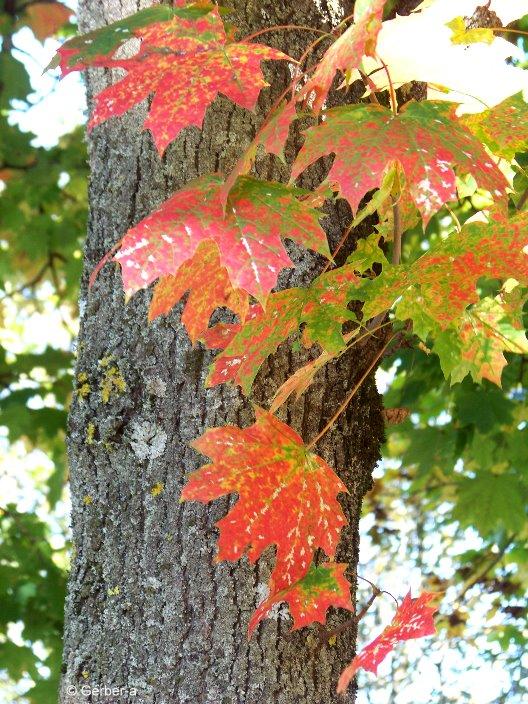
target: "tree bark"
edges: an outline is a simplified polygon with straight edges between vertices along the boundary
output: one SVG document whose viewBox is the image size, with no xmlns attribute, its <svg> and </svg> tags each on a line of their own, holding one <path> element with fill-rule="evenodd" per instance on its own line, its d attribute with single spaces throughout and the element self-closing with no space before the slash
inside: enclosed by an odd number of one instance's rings
<svg viewBox="0 0 528 704">
<path fill-rule="evenodd" d="M 356 632 L 350 628 L 334 644 L 317 649 L 317 628 L 290 633 L 291 622 L 284 607 L 263 623 L 249 643 L 246 638 L 247 620 L 264 595 L 273 554 L 253 566 L 246 562 L 214 564 L 216 523 L 233 503 L 233 497 L 206 505 L 178 502 L 186 474 L 204 461 L 188 444 L 208 427 L 235 423 L 245 426 L 254 421 L 250 403 L 231 385 L 205 391 L 204 380 L 212 356 L 199 345 L 193 349 L 179 321 L 181 307 L 148 326 L 146 314 L 150 291 L 142 291 L 125 304 L 118 266 L 106 265 L 89 292 L 86 280 L 98 261 L 124 233 L 182 185 L 205 172 L 228 169 L 251 140 L 263 114 L 291 77 L 285 64 L 266 65 L 269 88 L 263 92 L 256 116 L 220 97 L 207 112 L 203 130 L 187 129 L 160 162 L 148 133 L 142 132 L 145 105 L 101 126 L 89 136 L 91 210 L 81 294 L 81 324 L 76 375 L 78 388 L 70 414 L 69 443 L 74 551 L 67 602 L 61 703 L 98 701 L 96 686 L 123 688 L 111 701 L 127 704 L 332 704 L 355 699 L 352 689 L 344 700 L 334 693 L 339 673 L 354 655 Z M 380 400 L 371 377 L 336 424 L 316 448 L 346 482 L 351 494 L 340 497 L 349 521 L 337 558 L 349 562 L 354 592 L 359 549 L 358 526 L 362 497 L 369 488 L 383 433 Z M 288 405 L 282 415 L 308 442 L 324 426 L 364 369 L 369 351 L 366 347 L 322 371 L 319 382 L 295 404 Z M 233 0 L 233 20 L 243 35 L 265 26 L 292 23 L 330 29 L 354 4 L 309 0 Z M 260 372 L 252 399 L 264 406 L 278 385 L 314 352 L 294 353 L 285 344 Z M 84 0 L 79 11 L 82 32 L 131 14 L 149 2 Z M 298 269 L 281 276 L 281 286 L 308 283 L 322 268 L 320 257 L 289 247 Z M 266 41 L 298 58 L 316 34 L 279 32 L 265 36 Z M 334 245 L 351 215 L 342 201 L 329 210 L 325 226 Z M 259 159 L 256 172 L 265 178 L 284 179 L 288 170 L 273 157 Z M 88 99 L 117 77 L 109 71 L 93 70 L 87 77 Z M 311 169 L 307 184 L 322 180 L 325 164 Z M 330 623 L 337 625 L 348 614 L 331 612 Z M 299 144 L 299 134 L 287 146 L 291 158 Z"/>
</svg>

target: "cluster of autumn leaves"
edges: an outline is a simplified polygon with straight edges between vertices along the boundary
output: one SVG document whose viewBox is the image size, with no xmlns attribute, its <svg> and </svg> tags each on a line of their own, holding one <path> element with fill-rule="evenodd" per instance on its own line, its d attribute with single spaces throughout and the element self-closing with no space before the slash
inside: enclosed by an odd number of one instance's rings
<svg viewBox="0 0 528 704">
<path fill-rule="evenodd" d="M 256 408 L 256 424 L 244 429 L 230 426 L 208 430 L 193 446 L 213 461 L 191 475 L 181 498 L 206 502 L 235 491 L 240 498 L 220 524 L 219 559 L 235 560 L 245 554 L 254 562 L 269 545 L 278 549 L 267 597 L 249 621 L 250 634 L 275 603 L 288 601 L 295 629 L 316 621 L 324 623 L 329 605 L 353 611 L 344 564 L 332 562 L 345 520 L 336 495 L 348 491 L 330 467 L 294 431 L 272 414 L 292 394 L 302 394 L 321 367 L 376 329 L 368 321 L 382 320 L 391 309 L 395 325 L 411 320 L 413 333 L 437 353 L 446 376 L 457 382 L 469 374 L 477 381 L 486 378 L 499 383 L 506 352 L 528 352 L 528 344 L 520 323 L 523 299 L 519 288 L 528 284 L 527 215 L 508 216 L 508 182 L 494 157 L 510 158 L 528 139 L 528 112 L 520 94 L 478 115 L 457 118 L 453 105 L 430 100 L 398 107 L 388 68 L 391 110 L 376 102 L 325 109 L 323 120 L 306 132 L 304 144 L 294 162 L 290 185 L 258 180 L 248 175 L 259 147 L 280 156 L 299 103 L 319 116 L 338 70 L 347 84 L 366 56 L 377 60 L 376 41 L 382 25 L 384 0 L 357 1 L 353 24 L 339 33 L 307 80 L 298 68 L 288 92 L 280 99 L 227 179 L 213 173 L 192 181 L 124 235 L 114 258 L 121 266 L 124 289 L 130 295 L 156 281 L 148 319 L 170 312 L 186 291 L 190 293 L 181 319 L 193 340 L 219 350 L 208 379 L 209 386 L 232 381 L 248 395 L 259 368 L 281 343 L 301 329 L 303 344 L 321 346 L 321 357 L 299 370 L 280 388 L 269 412 Z M 160 154 L 189 125 L 201 127 L 206 110 L 220 92 L 245 109 L 253 109 L 264 84 L 260 61 L 271 59 L 299 63 L 277 50 L 255 41 L 236 41 L 231 27 L 227 32 L 217 6 L 204 2 L 179 2 L 173 7 L 157 6 L 62 45 L 58 58 L 63 73 L 95 66 L 126 69 L 126 76 L 97 95 L 90 128 L 154 95 L 146 123 Z M 327 270 L 308 286 L 272 292 L 283 269 L 293 266 L 281 239 L 287 238 L 326 257 L 333 264 L 318 208 L 330 190 L 349 201 L 356 224 L 377 209 L 379 222 L 375 232 L 359 244 L 344 266 Z M 399 254 L 388 262 L 382 244 L 400 235 L 421 221 L 424 227 L 445 204 L 457 198 L 457 176 L 468 175 L 497 202 L 486 221 L 465 224 L 413 262 L 401 264 Z M 351 663 L 340 679 L 339 690 L 343 692 L 358 667 L 374 670 L 397 641 L 434 633 L 430 593 L 415 599 L 406 596 L 391 625 Z M 331 153 L 336 157 L 322 188 L 309 193 L 292 184 L 311 163 Z M 476 286 L 481 276 L 506 281 L 498 296 L 481 299 Z M 212 312 L 226 306 L 238 316 L 239 323 L 208 325 Z M 131 58 L 115 58 L 116 51 L 132 36 L 141 39 L 140 49 Z M 362 321 L 347 307 L 351 300 L 364 302 Z M 331 561 L 315 566 L 312 557 L 321 548 Z M 369 205 L 359 211 L 364 195 L 376 189 Z M 352 331 L 342 332 L 346 321 L 352 322 Z M 374 91 L 377 87 L 365 77 L 365 85 Z M 382 273 L 372 276 L 374 263 Z"/>
</svg>

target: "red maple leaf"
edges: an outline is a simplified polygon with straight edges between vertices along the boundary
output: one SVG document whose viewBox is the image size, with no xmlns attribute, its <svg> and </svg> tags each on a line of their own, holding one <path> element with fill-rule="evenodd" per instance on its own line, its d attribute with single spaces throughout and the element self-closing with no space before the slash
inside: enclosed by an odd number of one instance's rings
<svg viewBox="0 0 528 704">
<path fill-rule="evenodd" d="M 262 181 L 247 177 L 240 178 L 230 194 L 226 207 L 225 216 L 221 197 L 222 179 L 216 175 L 208 175 L 194 181 L 176 193 L 157 210 L 128 231 L 125 235 L 115 258 L 121 265 L 125 291 L 129 294 L 147 286 L 158 277 L 176 273 L 183 263 L 193 257 L 199 244 L 205 240 L 212 240 L 217 244 L 221 263 L 227 269 L 233 288 L 244 289 L 264 304 L 271 289 L 276 285 L 278 274 L 282 269 L 294 266 L 281 241 L 282 236 L 330 257 L 326 236 L 319 222 L 322 215 L 308 203 L 296 198 L 302 191 L 290 188 L 282 184 Z"/>
<path fill-rule="evenodd" d="M 313 104 L 314 111 L 319 112 L 330 90 L 337 70 L 348 73 L 358 68 L 364 55 L 374 56 L 377 37 L 381 28 L 383 11 L 386 0 L 371 0 L 367 3 L 356 3 L 354 15 L 354 23 L 332 44 L 318 64 L 313 74 L 299 94 L 299 98 L 305 98 L 315 91 L 316 97 Z"/>
<path fill-rule="evenodd" d="M 246 292 L 232 287 L 227 271 L 221 264 L 217 245 L 211 240 L 205 240 L 198 247 L 193 257 L 182 264 L 175 275 L 163 276 L 156 285 L 149 310 L 149 321 L 161 315 L 166 314 L 175 306 L 186 291 L 190 290 L 190 294 L 180 320 L 185 326 L 193 343 L 202 336 L 207 329 L 210 317 L 216 308 L 225 306 L 235 312 L 244 323 L 249 307 L 249 298 Z"/>
<path fill-rule="evenodd" d="M 418 598 L 411 598 L 410 590 L 396 612 L 390 625 L 375 639 L 358 654 L 340 676 L 337 688 L 337 693 L 344 693 L 358 669 L 362 668 L 376 674 L 379 665 L 388 653 L 392 651 L 398 642 L 436 634 L 433 618 L 433 614 L 437 611 L 436 607 L 427 605 L 438 595 L 428 592 L 423 592 Z"/>
<path fill-rule="evenodd" d="M 274 605 L 283 602 L 288 602 L 293 622 L 292 631 L 301 628 L 314 622 L 325 623 L 326 619 L 326 613 L 329 607 L 340 607 L 354 612 L 354 607 L 351 601 L 350 591 L 351 587 L 344 574 L 348 565 L 340 563 L 325 563 L 317 567 L 312 564 L 307 574 L 302 578 L 290 586 L 272 594 L 259 605 L 249 621 L 248 630 L 249 638 L 257 626 L 266 616 Z"/>
<path fill-rule="evenodd" d="M 218 544 L 218 560 L 236 560 L 246 554 L 253 563 L 270 546 L 277 545 L 276 562 L 271 578 L 274 592 L 288 588 L 307 574 L 315 551 L 320 548 L 333 559 L 342 528 L 347 522 L 336 497 L 339 492 L 348 492 L 345 486 L 324 460 L 307 450 L 300 436 L 291 428 L 266 411 L 256 407 L 256 423 L 245 429 L 229 426 L 207 430 L 204 435 L 193 443 L 193 447 L 211 458 L 213 462 L 192 473 L 182 493 L 182 500 L 195 500 L 207 502 L 236 491 L 239 499 L 227 515 L 217 523 L 220 533 Z"/>
<path fill-rule="evenodd" d="M 424 101 L 408 103 L 400 114 L 395 115 L 388 109 L 374 105 L 348 105 L 327 110 L 325 122 L 306 131 L 306 140 L 291 171 L 293 180 L 309 165 L 322 156 L 335 153 L 335 159 L 327 178 L 329 182 L 337 183 L 341 193 L 349 202 L 355 214 L 361 200 L 368 191 L 380 187 L 384 176 L 395 164 L 402 170 L 410 194 L 421 214 L 425 225 L 445 203 L 457 197 L 454 167 L 461 173 L 472 173 L 480 186 L 491 192 L 495 197 L 503 197 L 508 183 L 476 138 L 454 118 L 454 108 L 441 102 Z"/>
<path fill-rule="evenodd" d="M 262 44 L 231 41 L 227 35 L 217 7 L 193 20 L 178 16 L 169 21 L 158 22 L 134 29 L 131 33 L 142 41 L 137 54 L 128 59 L 117 59 L 107 56 L 95 57 L 91 65 L 126 69 L 126 76 L 97 95 L 95 99 L 95 107 L 88 125 L 90 129 L 111 117 L 121 115 L 150 95 L 155 94 L 144 126 L 151 130 L 158 152 L 162 155 L 170 142 L 174 140 L 183 128 L 193 125 L 201 128 L 206 109 L 220 93 L 242 107 L 252 110 L 255 106 L 261 89 L 267 85 L 261 71 L 261 61 L 270 59 L 294 61 L 284 53 Z M 72 47 L 64 47 L 60 50 L 64 65 L 68 65 L 68 70 L 83 68 L 83 63 L 72 65 Z"/>
</svg>

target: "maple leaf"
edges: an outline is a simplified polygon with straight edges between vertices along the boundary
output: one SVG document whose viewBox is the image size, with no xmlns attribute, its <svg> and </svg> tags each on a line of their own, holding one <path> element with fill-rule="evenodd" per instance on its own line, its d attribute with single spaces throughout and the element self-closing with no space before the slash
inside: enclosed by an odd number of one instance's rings
<svg viewBox="0 0 528 704">
<path fill-rule="evenodd" d="M 380 187 L 387 171 L 395 165 L 401 168 L 411 197 L 422 216 L 425 226 L 433 215 L 447 202 L 456 198 L 456 180 L 453 167 L 464 173 L 472 173 L 480 185 L 498 197 L 505 196 L 507 181 L 480 144 L 466 128 L 455 121 L 452 107 L 438 102 L 412 101 L 397 116 L 384 107 L 373 105 L 346 105 L 329 110 L 323 123 L 306 131 L 306 140 L 293 166 L 291 179 L 296 179 L 305 168 L 322 156 L 335 153 L 335 159 L 327 178 L 328 182 L 337 182 L 343 197 L 347 199 L 355 214 L 361 200 L 368 191 Z"/>
<path fill-rule="evenodd" d="M 292 585 L 272 594 L 259 605 L 249 621 L 248 630 L 249 638 L 259 623 L 263 620 L 274 605 L 283 602 L 288 602 L 293 622 L 292 631 L 301 628 L 314 622 L 325 623 L 326 619 L 326 613 L 329 607 L 338 607 L 354 611 L 350 593 L 351 585 L 343 574 L 349 565 L 341 563 L 325 563 L 318 566 L 312 564 L 306 575 Z"/>
<path fill-rule="evenodd" d="M 126 69 L 127 76 L 100 92 L 95 99 L 95 106 L 88 125 L 89 130 L 111 117 L 121 115 L 150 95 L 155 94 L 143 127 L 150 129 L 159 154 L 163 154 L 168 144 L 176 138 L 182 129 L 191 125 L 201 128 L 206 110 L 220 92 L 241 107 L 251 110 L 255 107 L 261 88 L 268 85 L 262 76 L 261 61 L 270 59 L 294 61 L 284 53 L 265 45 L 254 43 L 232 42 L 227 35 L 217 7 L 206 6 L 207 13 L 195 19 L 186 19 L 184 14 L 190 7 L 173 8 L 174 19 L 138 27 L 132 30 L 132 34 L 142 40 L 139 52 L 129 59 L 97 58 L 94 65 Z M 74 60 L 68 48 L 62 47 L 62 57 L 69 65 Z M 72 68 L 80 68 L 79 64 L 74 64 Z M 198 4 L 199 12 L 204 9 Z"/>
<path fill-rule="evenodd" d="M 418 598 L 411 598 L 410 590 L 396 612 L 390 625 L 375 639 L 358 654 L 340 676 L 337 688 L 338 693 L 344 693 L 358 669 L 362 668 L 376 674 L 379 665 L 388 653 L 392 651 L 398 642 L 436 634 L 433 618 L 433 614 L 438 610 L 433 606 L 429 606 L 429 602 L 438 595 L 428 592 L 423 592 Z"/>
<path fill-rule="evenodd" d="M 32 30 L 36 38 L 42 41 L 56 33 L 69 19 L 73 12 L 72 10 L 61 3 L 57 2 L 39 2 L 26 6 L 25 11 L 28 20 L 28 24 Z"/>
<path fill-rule="evenodd" d="M 191 291 L 181 317 L 182 322 L 185 326 L 193 343 L 200 338 L 207 328 L 211 314 L 216 308 L 225 306 L 235 312 L 244 322 L 249 306 L 249 298 L 246 292 L 232 287 L 227 271 L 221 264 L 217 245 L 211 240 L 205 240 L 197 248 L 193 257 L 185 262 L 178 270 L 176 274 L 162 277 L 155 287 L 149 310 L 149 320 L 153 320 L 160 315 L 168 313 L 176 304 L 187 290 Z"/>
<path fill-rule="evenodd" d="M 313 108 L 316 113 L 320 111 L 332 86 L 335 75 L 338 70 L 346 74 L 358 68 L 364 55 L 374 56 L 377 36 L 382 26 L 382 18 L 385 0 L 363 0 L 354 4 L 354 23 L 337 39 L 332 44 L 318 64 L 313 74 L 299 94 L 299 99 L 304 99 L 314 92 L 316 96 L 313 102 Z"/>
<path fill-rule="evenodd" d="M 502 371 L 507 363 L 503 353 L 507 352 L 521 354 L 528 354 L 528 343 L 522 322 L 522 310 L 526 298 L 516 286 L 511 292 L 507 290 L 495 298 L 486 297 L 466 311 L 457 322 L 435 337 L 434 350 L 439 356 L 442 369 L 446 378 L 450 375 L 452 384 L 462 381 L 470 373 L 474 381 L 478 383 L 484 378 L 500 386 Z"/>
<path fill-rule="evenodd" d="M 175 17 L 179 17 L 190 20 L 197 19 L 211 11 L 212 5 L 198 3 L 184 8 L 176 8 L 165 5 L 156 5 L 143 9 L 132 15 L 114 22 L 82 35 L 71 38 L 60 47 L 47 68 L 53 68 L 60 66 L 63 76 L 72 71 L 81 70 L 91 66 L 104 66 L 118 49 L 134 36 L 134 31 L 142 27 L 158 22 L 169 21 Z"/>
<path fill-rule="evenodd" d="M 490 109 L 474 115 L 466 115 L 460 118 L 461 122 L 467 126 L 473 134 L 489 148 L 495 155 L 511 160 L 517 152 L 525 151 L 528 145 L 528 106 L 523 98 L 522 93 L 518 94 L 507 99 L 498 105 Z"/>
<path fill-rule="evenodd" d="M 182 500 L 195 500 L 207 502 L 236 491 L 239 499 L 227 515 L 216 524 L 220 531 L 217 560 L 236 560 L 246 554 L 252 563 L 269 547 L 276 545 L 276 561 L 271 579 L 274 591 L 280 591 L 291 586 L 307 574 L 315 551 L 320 547 L 329 558 L 333 558 L 346 519 L 336 497 L 338 493 L 347 492 L 346 487 L 324 460 L 307 450 L 300 436 L 291 428 L 266 411 L 256 407 L 256 423 L 246 429 L 230 426 L 210 429 L 200 438 L 191 444 L 194 448 L 211 458 L 213 462 L 192 473 L 182 493 Z"/>
<path fill-rule="evenodd" d="M 347 320 L 355 320 L 355 314 L 346 309 L 346 302 L 350 295 L 350 290 L 357 285 L 358 280 L 351 267 L 343 267 L 319 276 L 307 289 L 294 288 L 270 294 L 265 310 L 255 311 L 250 319 L 243 326 L 232 328 L 229 342 L 222 353 L 214 360 L 206 385 L 211 386 L 232 381 L 239 384 L 245 394 L 249 394 L 254 379 L 261 365 L 289 335 L 297 331 L 301 323 L 307 323 L 302 338 L 307 347 L 318 341 L 327 352 L 334 354 L 346 347 L 342 332 L 342 324 Z"/>
<path fill-rule="evenodd" d="M 464 309 L 480 300 L 476 284 L 481 277 L 506 280 L 512 278 L 524 285 L 528 285 L 528 214 L 520 213 L 509 219 L 495 213 L 489 223 L 476 222 L 466 223 L 460 232 L 456 232 L 432 247 L 423 255 L 409 266 L 387 266 L 375 280 L 364 280 L 356 295 L 358 299 L 365 300 L 363 312 L 368 319 L 390 308 L 397 299 L 401 298 L 394 311 L 400 320 L 413 319 L 413 329 L 424 341 L 429 333 L 436 334 L 462 315 Z"/>
<path fill-rule="evenodd" d="M 176 273 L 182 264 L 194 255 L 199 244 L 205 240 L 213 240 L 218 246 L 221 264 L 227 269 L 233 288 L 244 289 L 264 304 L 271 289 L 276 285 L 278 274 L 282 269 L 294 266 L 281 241 L 282 236 L 330 257 L 326 236 L 319 222 L 322 215 L 307 202 L 296 199 L 305 192 L 282 184 L 241 177 L 231 192 L 227 203 L 225 217 L 221 197 L 222 179 L 216 175 L 207 175 L 196 180 L 177 192 L 158 209 L 127 232 L 114 258 L 121 264 L 125 291 L 128 295 L 147 286 L 158 277 Z"/>
</svg>

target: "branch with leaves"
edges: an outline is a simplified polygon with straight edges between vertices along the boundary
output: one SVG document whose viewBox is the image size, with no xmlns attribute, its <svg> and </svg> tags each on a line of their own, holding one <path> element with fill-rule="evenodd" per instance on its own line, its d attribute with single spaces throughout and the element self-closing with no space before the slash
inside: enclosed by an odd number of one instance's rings
<svg viewBox="0 0 528 704">
<path fill-rule="evenodd" d="M 250 635 L 275 603 L 287 601 L 296 629 L 325 619 L 329 606 L 353 611 L 345 565 L 332 561 L 346 520 L 337 497 L 348 489 L 313 447 L 329 431 L 361 385 L 374 372 L 392 342 L 420 345 L 438 356 L 446 378 L 500 381 L 506 353 L 527 354 L 528 344 L 520 321 L 528 284 L 528 215 L 511 211 L 508 201 L 512 188 L 500 165 L 528 143 L 528 108 L 520 96 L 510 96 L 476 115 L 463 116 L 449 100 L 397 101 L 401 84 L 420 79 L 436 91 L 441 82 L 423 67 L 415 75 L 389 51 L 389 37 L 406 30 L 406 22 L 430 20 L 426 6 L 412 16 L 383 22 L 384 0 L 357 1 L 353 17 L 346 18 L 331 36 L 317 28 L 280 26 L 238 40 L 214 3 L 177 1 L 173 6 L 158 5 L 63 44 L 55 61 L 64 73 L 93 67 L 125 69 L 126 75 L 97 95 L 89 129 L 153 96 L 144 126 L 150 130 L 160 156 L 187 126 L 201 127 L 207 109 L 220 93 L 241 107 L 252 110 L 265 83 L 260 67 L 263 60 L 288 62 L 295 76 L 230 174 L 208 174 L 188 184 L 128 232 L 100 264 L 119 262 L 127 296 L 156 282 L 148 319 L 166 314 L 190 291 L 182 318 L 192 340 L 219 350 L 208 377 L 208 386 L 234 381 L 249 397 L 257 370 L 279 345 L 297 334 L 306 347 L 320 346 L 321 356 L 296 372 L 279 390 L 269 411 L 255 407 L 256 423 L 244 429 L 233 426 L 209 429 L 193 446 L 213 461 L 190 475 L 181 499 L 207 502 L 235 492 L 240 498 L 220 524 L 218 559 L 236 560 L 245 555 L 255 562 L 270 545 L 278 550 L 267 597 L 252 615 L 248 628 Z M 372 351 L 347 397 L 315 439 L 302 438 L 274 414 L 292 393 L 297 399 L 310 385 L 318 372 L 356 344 L 368 344 Z M 373 671 L 398 641 L 434 634 L 432 595 L 424 591 L 416 600 L 406 595 L 392 623 L 342 672 L 337 691 L 344 692 L 359 666 Z M 334 257 L 358 222 L 376 213 L 378 222 L 341 267 L 334 264 L 321 223 L 321 207 L 326 197 L 346 199 L 353 213 L 352 225 L 344 231 Z M 429 245 L 423 231 L 459 197 L 461 179 L 470 176 L 492 205 L 481 221 L 458 224 L 448 237 Z M 293 163 L 290 184 L 266 182 L 249 175 L 258 150 L 281 156 L 291 125 L 302 114 L 321 119 L 304 133 L 304 144 Z M 275 291 L 280 271 L 293 265 L 282 242 L 285 237 L 328 258 L 324 272 L 306 287 Z M 299 62 L 262 42 L 267 32 L 296 29 L 319 35 Z M 327 96 L 338 73 L 344 89 L 360 76 L 371 102 L 327 109 Z M 335 157 L 322 188 L 306 192 L 294 183 L 313 162 L 330 155 Z M 457 17 L 451 42 L 471 44 L 490 39 L 467 21 L 462 30 Z M 423 238 L 425 252 L 414 261 L 407 260 L 403 235 L 411 230 Z M 334 40 L 317 64 L 305 73 L 305 61 L 319 42 L 330 36 Z M 225 306 L 239 318 L 237 323 L 209 325 L 212 313 Z M 116 51 L 133 36 L 141 42 L 131 58 L 116 58 Z M 479 282 L 483 279 L 498 281 L 494 296 L 481 296 Z M 315 562 L 316 551 L 324 551 L 329 561 Z M 369 193 L 370 201 L 360 210 L 360 204 Z"/>
</svg>

